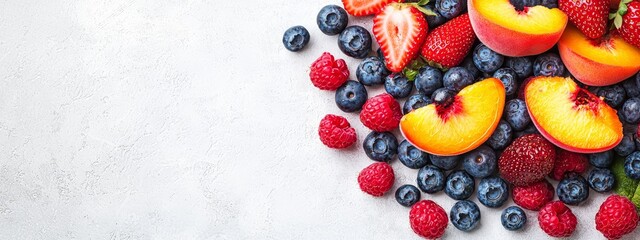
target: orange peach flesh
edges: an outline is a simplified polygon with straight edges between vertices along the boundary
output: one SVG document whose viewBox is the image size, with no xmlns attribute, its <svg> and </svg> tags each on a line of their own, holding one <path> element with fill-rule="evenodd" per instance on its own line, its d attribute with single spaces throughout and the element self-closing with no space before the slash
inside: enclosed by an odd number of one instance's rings
<svg viewBox="0 0 640 240">
<path fill-rule="evenodd" d="M 592 153 L 605 151 L 614 147 L 622 140 L 623 134 L 622 124 L 618 118 L 615 110 L 610 107 L 602 100 L 585 89 L 580 89 L 572 79 L 559 77 L 536 77 L 529 82 L 525 88 L 525 101 L 533 123 L 543 136 L 559 147 L 569 151 L 584 153 Z"/>
<path fill-rule="evenodd" d="M 640 49 L 637 48 L 627 43 L 618 36 L 613 36 L 607 40 L 603 41 L 590 40 L 574 27 L 570 25 L 567 27 L 558 44 L 558 49 L 563 62 L 569 71 L 578 80 L 585 84 L 593 86 L 603 86 L 615 84 L 624 80 L 632 76 L 640 70 Z"/>
<path fill-rule="evenodd" d="M 505 99 L 505 90 L 501 81 L 494 78 L 489 78 L 466 87 L 459 92 L 454 103 L 455 111 L 448 114 L 442 114 L 442 109 L 438 110 L 435 104 L 431 104 L 413 111 L 402 118 L 400 124 L 401 133 L 411 144 L 425 152 L 442 156 L 451 156 L 465 153 L 474 149 L 486 141 L 491 135 L 497 126 L 502 115 Z"/>
<path fill-rule="evenodd" d="M 541 6 L 530 7 L 519 13 L 508 0 L 468 0 L 469 16 L 474 30 L 478 38 L 486 45 L 493 50 L 501 54 L 514 57 L 533 55 L 539 54 L 546 51 L 554 46 L 560 37 L 567 23 L 568 17 L 563 12 L 556 8 L 551 9 Z"/>
</svg>

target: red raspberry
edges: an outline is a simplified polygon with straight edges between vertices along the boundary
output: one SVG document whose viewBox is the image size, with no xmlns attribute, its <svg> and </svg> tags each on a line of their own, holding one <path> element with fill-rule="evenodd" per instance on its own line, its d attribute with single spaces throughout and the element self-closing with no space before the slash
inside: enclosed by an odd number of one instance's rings
<svg viewBox="0 0 640 240">
<path fill-rule="evenodd" d="M 320 139 L 322 143 L 331 148 L 341 149 L 342 148 L 346 148 L 354 144 L 357 139 L 355 129 L 351 127 L 349 123 L 346 118 L 339 116 L 328 114 L 321 120 L 319 128 L 319 133 Z"/>
<path fill-rule="evenodd" d="M 412 206 L 409 216 L 411 227 L 416 234 L 424 238 L 433 239 L 440 238 L 444 233 L 448 223 L 448 219 L 447 214 L 443 208 L 436 203 L 430 200 L 421 200 Z"/>
<path fill-rule="evenodd" d="M 551 178 L 558 181 L 562 180 L 562 179 L 566 173 L 573 172 L 580 174 L 584 173 L 587 169 L 589 165 L 587 157 L 583 154 L 568 151 L 558 148 L 556 151 L 556 155 L 554 167 L 550 175 Z"/>
<path fill-rule="evenodd" d="M 376 163 L 370 165 L 361 171 L 358 177 L 358 182 L 361 189 L 364 192 L 377 197 L 384 195 L 388 191 L 390 190 L 393 185 L 394 181 L 394 173 L 392 168 L 389 164 L 382 162 Z"/>
<path fill-rule="evenodd" d="M 539 134 L 528 134 L 515 139 L 512 144 L 505 149 L 501 155 L 498 162 L 499 171 L 503 179 L 517 186 L 525 186 L 542 180 L 550 173 L 553 168 L 556 155 L 554 145 Z"/>
<path fill-rule="evenodd" d="M 536 211 L 540 210 L 543 206 L 552 200 L 554 196 L 554 189 L 552 185 L 546 180 L 541 181 L 527 186 L 522 187 L 516 186 L 513 189 L 513 199 L 515 203 L 523 208 L 530 210 Z"/>
<path fill-rule="evenodd" d="M 363 106 L 360 115 L 360 119 L 363 124 L 370 129 L 377 132 L 381 132 L 390 131 L 398 127 L 400 120 L 403 117 L 399 103 L 388 93 L 383 93 L 367 100 Z"/>
<path fill-rule="evenodd" d="M 540 228 L 550 236 L 555 237 L 568 237 L 572 235 L 576 228 L 577 222 L 577 218 L 572 212 L 565 204 L 560 201 L 553 201 L 544 206 L 539 212 L 538 219 Z"/>
<path fill-rule="evenodd" d="M 602 233 L 607 239 L 617 239 L 626 234 L 633 232 L 638 224 L 639 218 L 638 214 L 634 205 L 629 199 L 618 195 L 610 195 L 603 203 L 600 207 L 595 217 L 596 229 Z"/>
<path fill-rule="evenodd" d="M 313 85 L 322 90 L 334 90 L 338 88 L 347 81 L 350 73 L 347 67 L 346 62 L 342 59 L 334 60 L 334 57 L 330 53 L 326 52 L 322 54 L 322 56 L 313 62 L 310 68 L 310 78 Z"/>
</svg>

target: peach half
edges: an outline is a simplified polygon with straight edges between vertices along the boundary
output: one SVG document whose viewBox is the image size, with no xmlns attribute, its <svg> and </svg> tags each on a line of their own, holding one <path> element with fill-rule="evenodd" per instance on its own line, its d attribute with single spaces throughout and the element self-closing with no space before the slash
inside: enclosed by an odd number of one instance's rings
<svg viewBox="0 0 640 240">
<path fill-rule="evenodd" d="M 615 84 L 624 80 L 637 73 L 640 69 L 640 50 L 634 46 L 625 42 L 622 38 L 616 35 L 603 37 L 602 39 L 592 40 L 586 37 L 581 31 L 569 24 L 558 43 L 558 48 L 561 59 L 569 71 L 576 79 L 585 84 L 593 86 L 603 86 Z"/>
<path fill-rule="evenodd" d="M 567 24 L 568 19 L 567 15 L 557 8 L 550 9 L 543 6 L 525 7 L 522 11 L 518 11 L 508 0 L 468 0 L 468 11 L 472 26 L 479 40 L 491 49 L 503 55 L 515 57 L 534 55 L 542 53 L 553 47 L 557 42 L 561 36 L 563 31 Z"/>
<path fill-rule="evenodd" d="M 463 88 L 454 98 L 453 102 L 445 106 L 435 104 L 431 104 L 408 113 L 401 119 L 400 128 L 402 135 L 415 147 L 429 153 L 442 156 L 451 156 L 465 153 L 474 149 L 486 141 L 491 135 L 499 123 L 505 102 L 505 88 L 500 80 L 493 78 L 489 78 Z"/>
<path fill-rule="evenodd" d="M 609 106 L 600 98 L 587 90 L 578 86 L 571 78 L 555 77 L 542 77 L 534 77 L 525 87 L 525 100 L 532 122 L 542 135 L 557 146 L 568 151 L 583 153 L 592 153 L 605 151 L 614 147 L 623 139 L 623 126 L 618 117 L 615 110 Z"/>
</svg>

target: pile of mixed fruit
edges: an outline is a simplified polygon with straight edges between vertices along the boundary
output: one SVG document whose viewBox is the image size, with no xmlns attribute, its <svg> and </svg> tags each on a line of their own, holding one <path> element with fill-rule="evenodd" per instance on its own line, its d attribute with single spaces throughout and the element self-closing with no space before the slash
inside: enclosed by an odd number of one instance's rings
<svg viewBox="0 0 640 240">
<path fill-rule="evenodd" d="M 344 60 L 325 53 L 310 65 L 310 82 L 319 89 L 335 91 L 335 101 L 339 109 L 348 113 L 358 112 L 361 123 L 373 131 L 362 141 L 366 156 L 377 162 L 362 170 L 357 179 L 362 191 L 373 196 L 384 196 L 394 185 L 394 171 L 388 163 L 397 157 L 404 166 L 417 170 L 417 184 L 398 187 L 394 195 L 398 203 L 411 209 L 409 214 L 410 226 L 417 235 L 427 238 L 440 238 L 450 222 L 460 231 L 470 231 L 477 227 L 481 216 L 478 205 L 469 199 L 475 190 L 478 202 L 490 208 L 502 208 L 510 195 L 516 205 L 504 208 L 500 221 L 507 230 L 519 230 L 528 221 L 524 209 L 536 211 L 540 228 L 552 237 L 570 237 L 579 222 L 568 206 L 579 206 L 588 198 L 590 189 L 598 193 L 613 193 L 603 202 L 595 216 L 595 226 L 606 238 L 616 239 L 634 231 L 639 221 L 637 209 L 640 205 L 640 101 L 640 0 L 442 0 L 430 1 L 368 0 L 342 0 L 343 6 L 329 5 L 321 9 L 317 16 L 318 27 L 325 35 L 338 35 L 338 47 L 345 55 L 362 60 L 356 70 L 357 81 L 349 80 L 350 73 Z M 320 141 L 330 148 L 340 149 L 352 146 L 357 140 L 356 132 L 344 117 L 328 114 L 321 120 L 319 128 Z M 301 51 L 309 41 L 310 34 L 303 26 L 295 26 L 285 32 L 282 43 L 289 51 Z M 421 193 L 432 194 L 440 191 L 457 201 L 448 214 L 435 201 L 421 200 Z M 373 15 L 372 34 L 361 26 L 348 26 L 348 15 L 359 17 Z M 385 93 L 369 98 L 367 88 L 384 85 Z M 404 139 L 399 143 L 393 132 L 397 127 Z M 380 47 L 377 51 L 371 51 L 374 38 Z M 555 188 L 547 179 L 559 181 Z"/>
</svg>

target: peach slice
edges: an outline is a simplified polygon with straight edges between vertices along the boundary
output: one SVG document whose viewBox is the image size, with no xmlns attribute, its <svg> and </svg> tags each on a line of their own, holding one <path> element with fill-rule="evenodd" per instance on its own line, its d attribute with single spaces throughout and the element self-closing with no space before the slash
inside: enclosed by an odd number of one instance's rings
<svg viewBox="0 0 640 240">
<path fill-rule="evenodd" d="M 615 110 L 606 104 L 602 99 L 585 89 L 579 87 L 571 78 L 555 77 L 541 77 L 532 78 L 525 88 L 525 101 L 533 123 L 543 136 L 559 147 L 569 151 L 583 153 L 592 153 L 605 151 L 614 147 L 623 139 L 623 126 L 618 117 Z"/>
<path fill-rule="evenodd" d="M 477 36 L 486 46 L 499 53 L 508 56 L 516 57 L 540 54 L 548 50 L 554 46 L 560 38 L 568 20 L 567 15 L 557 8 L 550 9 L 543 6 L 526 7 L 521 11 L 516 10 L 514 6 L 507 0 L 468 0 L 468 11 L 472 26 Z"/>
<path fill-rule="evenodd" d="M 640 69 L 640 50 L 634 46 L 625 42 L 622 38 L 616 35 L 612 36 L 606 36 L 601 39 L 595 40 L 591 40 L 570 24 L 562 36 L 558 43 L 558 49 L 562 60 L 567 68 L 577 80 L 585 84 L 593 86 L 602 86 L 611 85 L 622 81 L 637 73 Z"/>
<path fill-rule="evenodd" d="M 505 88 L 500 80 L 493 78 L 488 78 L 463 88 L 455 97 L 452 103 L 446 106 L 431 104 L 413 111 L 404 116 L 401 120 L 400 125 L 401 132 L 406 139 L 417 148 L 429 153 L 442 156 L 451 156 L 465 153 L 474 149 L 486 141 L 491 135 L 499 123 L 505 102 Z"/>
</svg>

